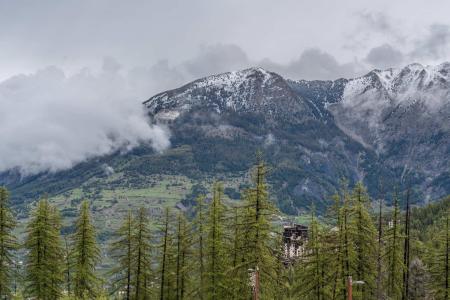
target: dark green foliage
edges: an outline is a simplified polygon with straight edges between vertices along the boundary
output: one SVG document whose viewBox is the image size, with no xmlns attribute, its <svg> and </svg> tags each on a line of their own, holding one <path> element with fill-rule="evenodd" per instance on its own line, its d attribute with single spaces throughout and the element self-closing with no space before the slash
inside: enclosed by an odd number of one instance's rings
<svg viewBox="0 0 450 300">
<path fill-rule="evenodd" d="M 226 297 L 227 293 L 225 289 L 225 272 L 229 264 L 228 263 L 225 250 L 226 250 L 225 243 L 225 217 L 226 209 L 222 201 L 223 188 L 220 183 L 215 183 L 213 189 L 213 197 L 209 207 L 206 227 L 206 291 L 207 299 L 222 299 Z"/>
<path fill-rule="evenodd" d="M 428 254 L 429 267 L 431 278 L 431 285 L 436 299 L 441 299 L 446 300 L 450 299 L 450 226 L 450 210 L 447 210 L 446 216 L 440 220 L 437 230 L 437 234 L 431 242 L 430 240 L 430 247 L 428 249 L 429 253 Z"/>
<path fill-rule="evenodd" d="M 0 187 L 0 299 L 11 297 L 12 289 L 12 282 L 14 274 L 14 252 L 18 247 L 15 237 L 12 232 L 16 225 L 16 222 L 13 216 L 13 214 L 9 206 L 8 196 L 8 192 L 5 187 Z"/>
<path fill-rule="evenodd" d="M 154 230 L 146 207 L 127 214 L 111 246 L 110 260 L 114 265 L 110 272 L 111 278 L 104 285 L 110 288 L 113 299 L 141 300 L 154 299 L 166 300 L 197 299 L 203 300 L 222 299 L 251 299 L 258 292 L 259 299 L 346 300 L 348 293 L 346 284 L 349 276 L 354 279 L 353 299 L 439 299 L 449 300 L 449 250 L 450 246 L 449 197 L 435 204 L 402 212 L 397 195 L 393 197 L 392 206 L 385 209 L 381 201 L 375 215 L 370 206 L 371 200 L 364 185 L 358 182 L 351 190 L 343 183 L 339 192 L 332 197 L 333 203 L 327 215 L 316 217 L 313 207 L 307 241 L 303 241 L 301 256 L 292 260 L 284 256 L 284 247 L 281 234 L 285 216 L 278 212 L 271 200 L 270 192 L 277 188 L 267 184 L 268 168 L 260 157 L 251 172 L 251 182 L 241 182 L 241 201 L 231 201 L 225 197 L 222 183 L 213 183 L 210 200 L 202 196 L 207 192 L 201 184 L 194 185 L 187 198 L 192 206 L 186 215 L 181 210 L 176 214 L 165 208 L 159 226 Z M 38 299 L 61 299 L 64 288 L 69 295 L 79 299 L 101 298 L 102 280 L 97 272 L 100 254 L 87 202 L 82 203 L 75 225 L 70 225 L 63 230 L 73 238 L 61 244 L 61 226 L 58 212 L 45 199 L 38 202 L 27 227 L 25 295 Z M 12 261 L 16 244 L 11 235 L 15 222 L 7 204 L 6 190 L 0 188 L 0 293 L 11 295 Z M 74 207 L 64 210 L 65 216 L 73 215 Z M 288 192 L 286 203 L 293 201 Z M 330 199 L 317 204 L 324 205 Z M 294 173 L 300 170 L 293 166 Z"/>
<path fill-rule="evenodd" d="M 175 259 L 175 252 L 174 254 L 175 247 L 174 242 L 175 240 L 173 230 L 171 227 L 172 214 L 168 208 L 165 210 L 164 217 L 162 226 L 161 230 L 162 232 L 160 247 L 160 253 L 158 261 L 159 268 L 158 272 L 159 282 L 159 300 L 172 299 L 176 299 L 176 285 L 175 270 L 176 266 Z"/>
<path fill-rule="evenodd" d="M 253 185 L 243 192 L 243 198 L 244 202 L 243 206 L 242 227 L 241 233 L 242 239 L 242 249 L 241 261 L 239 264 L 239 278 L 244 278 L 249 269 L 254 271 L 259 270 L 259 276 L 261 284 L 261 295 L 262 299 L 270 299 L 277 296 L 277 277 L 278 264 L 281 264 L 279 249 L 277 246 L 277 235 L 272 223 L 277 211 L 273 204 L 269 199 L 268 187 L 266 182 L 267 168 L 265 163 L 259 159 L 253 170 Z M 240 295 L 245 298 L 245 287 L 241 286 L 242 292 Z M 245 280 L 240 284 L 246 284 Z"/>
<path fill-rule="evenodd" d="M 55 208 L 50 205 L 46 199 L 42 199 L 37 203 L 37 207 L 33 210 L 31 220 L 27 227 L 27 237 L 25 243 L 25 248 L 27 249 L 26 266 L 26 275 L 25 280 L 26 282 L 25 293 L 31 297 L 39 299 L 58 299 L 62 293 L 62 284 L 64 280 L 63 268 L 64 264 L 63 257 L 64 251 L 61 240 L 60 233 L 60 221 L 59 216 Z"/>
<path fill-rule="evenodd" d="M 134 288 L 134 295 L 133 299 L 139 300 L 144 299 L 149 299 L 150 295 L 152 271 L 151 270 L 151 256 L 150 258 L 151 246 L 150 244 L 151 238 L 149 226 L 149 221 L 146 210 L 144 208 L 140 208 L 137 215 L 132 232 L 132 240 L 131 259 L 132 277 Z"/>
<path fill-rule="evenodd" d="M 326 240 L 327 238 L 320 229 L 317 221 L 313 213 L 309 229 L 309 240 L 305 247 L 305 254 L 302 259 L 302 262 L 297 264 L 299 278 L 297 278 L 297 290 L 298 294 L 302 299 L 309 300 L 321 300 L 330 299 L 331 297 L 330 281 L 332 269 L 330 265 L 333 252 L 328 252 L 329 248 L 327 246 Z"/>
<path fill-rule="evenodd" d="M 132 238 L 133 232 L 133 220 L 131 212 L 128 212 L 126 217 L 116 234 L 116 238 L 111 247 L 111 256 L 116 262 L 116 266 L 111 270 L 113 293 L 124 293 L 126 300 L 131 299 L 132 295 L 132 252 L 134 244 Z"/>
<path fill-rule="evenodd" d="M 74 295 L 79 299 L 93 299 L 98 296 L 99 290 L 100 280 L 96 273 L 96 267 L 100 260 L 100 250 L 97 244 L 95 234 L 95 229 L 92 223 L 89 211 L 89 206 L 87 201 L 83 201 L 80 209 L 79 216 L 76 222 L 76 230 L 73 236 L 73 244 L 74 246 L 72 255 L 74 264 L 73 270 L 74 270 L 73 280 L 74 286 Z"/>
<path fill-rule="evenodd" d="M 405 268 L 403 260 L 403 237 L 401 234 L 400 211 L 398 204 L 398 196 L 394 194 L 394 204 L 393 211 L 389 219 L 388 226 L 385 237 L 385 249 L 384 254 L 386 270 L 385 271 L 387 275 L 386 278 L 387 295 L 395 299 L 399 299 L 402 294 L 402 279 L 404 268 Z"/>
</svg>

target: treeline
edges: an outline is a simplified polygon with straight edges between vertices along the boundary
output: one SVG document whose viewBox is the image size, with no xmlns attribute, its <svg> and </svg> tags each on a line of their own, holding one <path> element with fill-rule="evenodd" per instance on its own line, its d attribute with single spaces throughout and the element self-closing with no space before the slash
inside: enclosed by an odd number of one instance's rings
<svg viewBox="0 0 450 300">
<path fill-rule="evenodd" d="M 252 184 L 242 192 L 241 201 L 234 205 L 224 202 L 222 184 L 214 183 L 211 200 L 200 196 L 190 215 L 166 209 L 160 220 L 150 220 L 145 208 L 127 213 L 108 248 L 107 257 L 101 255 L 87 201 L 81 204 L 75 225 L 74 234 L 61 236 L 61 219 L 56 209 L 45 199 L 40 200 L 33 210 L 26 231 L 26 241 L 20 245 L 13 233 L 16 223 L 14 215 L 10 208 L 6 189 L 0 188 L 0 299 L 28 298 L 41 299 L 282 299 L 346 300 L 349 292 L 349 276 L 353 278 L 353 299 L 449 299 L 449 205 L 435 206 L 418 209 L 410 209 L 411 192 L 393 196 L 393 205 L 387 210 L 382 200 L 371 201 L 364 186 L 359 182 L 351 191 L 345 184 L 333 198 L 333 204 L 326 213 L 326 222 L 319 222 L 312 207 L 307 241 L 300 257 L 288 259 L 285 254 L 280 215 L 269 199 L 269 189 L 265 179 L 267 171 L 264 162 L 259 161 L 252 171 Z M 98 272 L 102 258 L 112 260 L 114 266 L 105 272 Z M 17 273 L 18 252 L 24 257 L 24 272 Z M 157 230 L 150 225 L 158 222 Z M 378 203 L 377 208 L 372 208 L 371 203 Z"/>
</svg>

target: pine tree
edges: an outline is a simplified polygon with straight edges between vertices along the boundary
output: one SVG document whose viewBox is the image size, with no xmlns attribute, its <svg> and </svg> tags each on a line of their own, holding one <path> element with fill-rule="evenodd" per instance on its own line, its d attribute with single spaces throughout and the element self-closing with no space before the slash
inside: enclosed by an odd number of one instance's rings
<svg viewBox="0 0 450 300">
<path fill-rule="evenodd" d="M 241 288 L 248 280 L 248 274 L 240 271 L 240 265 L 244 257 L 245 241 L 243 237 L 244 228 L 242 228 L 242 222 L 243 216 L 241 212 L 242 208 L 237 206 L 233 208 L 233 214 L 231 219 L 232 221 L 230 228 L 230 245 L 226 248 L 229 254 L 230 268 L 227 284 L 230 288 L 229 289 L 233 299 L 239 299 L 242 294 Z"/>
<path fill-rule="evenodd" d="M 13 214 L 9 206 L 8 195 L 6 188 L 0 187 L 0 299 L 11 297 L 11 286 L 14 269 L 14 252 L 18 246 L 15 238 L 12 232 L 16 224 Z"/>
<path fill-rule="evenodd" d="M 400 299 L 402 292 L 402 280 L 403 272 L 405 267 L 403 261 L 403 251 L 401 243 L 402 239 L 400 227 L 400 211 L 398 203 L 398 197 L 395 192 L 393 199 L 393 209 L 392 216 L 386 231 L 385 242 L 385 261 L 387 277 L 387 281 L 386 285 L 387 289 L 387 295 L 394 299 Z"/>
<path fill-rule="evenodd" d="M 167 300 L 176 299 L 176 294 L 173 292 L 176 291 L 176 281 L 175 277 L 174 242 L 173 231 L 170 225 L 172 217 L 169 208 L 166 208 L 164 216 L 162 231 L 161 252 L 159 262 L 159 269 L 160 289 L 159 296 L 160 300 Z"/>
<path fill-rule="evenodd" d="M 151 247 L 150 243 L 151 237 L 149 226 L 149 220 L 145 209 L 141 207 L 138 212 L 137 220 L 134 223 L 132 234 L 133 245 L 131 250 L 132 256 L 131 262 L 134 288 L 134 300 L 148 299 L 150 295 L 151 263 L 150 255 Z"/>
<path fill-rule="evenodd" d="M 377 262 L 376 295 L 376 299 L 379 300 L 383 299 L 384 293 L 382 288 L 383 278 L 384 278 L 383 273 L 383 241 L 384 237 L 383 224 L 383 202 L 384 194 L 379 200 L 379 205 L 377 225 L 377 229 L 378 233 L 377 235 L 378 239 L 377 250 Z"/>
<path fill-rule="evenodd" d="M 309 228 L 309 233 L 308 241 L 305 248 L 306 255 L 300 263 L 302 265 L 298 273 L 301 273 L 298 283 L 298 297 L 307 300 L 323 300 L 331 298 L 330 291 L 328 285 L 330 276 L 329 275 L 329 267 L 330 267 L 328 259 L 332 253 L 327 253 L 327 248 L 324 237 L 320 230 L 319 225 L 315 217 L 314 208 L 313 211 Z"/>
<path fill-rule="evenodd" d="M 356 254 L 354 241 L 354 237 L 356 233 L 356 229 L 352 226 L 351 219 L 350 195 L 345 184 L 343 182 L 341 190 L 341 207 L 339 213 L 340 224 L 338 228 L 339 236 L 339 248 L 338 252 L 341 256 L 340 260 L 341 264 L 341 272 L 340 288 L 341 299 L 347 299 L 347 283 L 348 277 L 352 275 L 356 262 Z"/>
<path fill-rule="evenodd" d="M 244 256 L 240 265 L 241 275 L 250 268 L 259 273 L 260 298 L 265 299 L 270 299 L 275 297 L 277 283 L 276 280 L 276 273 L 280 262 L 277 258 L 279 257 L 276 246 L 277 242 L 277 236 L 272 224 L 272 218 L 276 215 L 277 211 L 269 199 L 268 188 L 265 178 L 267 173 L 267 168 L 264 162 L 259 158 L 255 167 L 253 177 L 253 186 L 245 191 L 243 195 L 244 201 L 244 210 L 243 225 L 244 229 L 243 238 L 244 248 L 242 249 Z M 241 294 L 246 297 L 245 293 Z"/>
<path fill-rule="evenodd" d="M 88 201 L 83 201 L 81 205 L 79 216 L 75 225 L 76 229 L 73 238 L 73 243 L 74 247 L 73 251 L 74 267 L 74 295 L 79 299 L 93 299 L 97 297 L 99 293 L 100 280 L 95 271 L 96 267 L 100 260 L 100 250 L 96 242 L 95 229 L 90 216 Z"/>
<path fill-rule="evenodd" d="M 113 243 L 111 249 L 111 257 L 119 264 L 111 270 L 112 279 L 113 293 L 117 292 L 125 292 L 125 300 L 130 300 L 132 295 L 132 252 L 133 246 L 132 233 L 134 224 L 131 212 L 129 211 L 123 223 L 116 233 L 117 239 Z M 125 286 L 125 290 L 121 290 L 124 288 Z"/>
<path fill-rule="evenodd" d="M 183 214 L 180 212 L 177 219 L 176 256 L 176 299 L 179 300 L 185 299 L 188 289 L 188 288 L 191 283 L 189 279 L 189 269 L 188 259 L 190 254 L 190 247 L 189 230 L 187 221 Z"/>
<path fill-rule="evenodd" d="M 28 252 L 26 262 L 26 286 L 25 291 L 28 296 L 40 299 L 57 299 L 61 296 L 63 277 L 63 251 L 60 234 L 60 220 L 56 210 L 45 199 L 39 201 L 36 208 L 32 213 L 31 220 L 27 227 L 27 236 L 25 246 Z"/>
<path fill-rule="evenodd" d="M 194 242 L 193 242 L 195 246 L 194 263 L 198 280 L 195 289 L 195 295 L 201 300 L 205 299 L 205 285 L 206 281 L 205 277 L 206 271 L 206 235 L 206 212 L 204 199 L 206 198 L 202 195 L 197 198 L 195 212 L 195 219 L 193 220 L 194 232 Z"/>
<path fill-rule="evenodd" d="M 404 236 L 404 246 L 403 253 L 404 259 L 403 263 L 404 267 L 403 272 L 403 287 L 402 300 L 409 300 L 409 280 L 410 258 L 410 224 L 411 220 L 410 213 L 411 215 L 410 206 L 410 189 L 407 190 L 406 203 L 405 215 Z"/>
<path fill-rule="evenodd" d="M 213 187 L 213 197 L 209 206 L 207 226 L 206 229 L 207 237 L 206 241 L 207 245 L 206 252 L 206 262 L 207 270 L 206 274 L 207 298 L 213 300 L 226 298 L 227 290 L 226 292 L 224 283 L 226 279 L 224 275 L 227 268 L 227 264 L 225 250 L 225 231 L 224 227 L 225 215 L 225 207 L 222 202 L 223 188 L 220 183 L 215 183 Z"/>
<path fill-rule="evenodd" d="M 329 250 L 335 254 L 331 258 L 331 271 L 335 274 L 332 274 L 332 279 L 333 281 L 331 291 L 331 299 L 335 300 L 340 298 L 340 296 L 346 297 L 345 280 L 345 268 L 346 266 L 345 261 L 349 261 L 343 255 L 349 251 L 345 251 L 346 247 L 345 239 L 346 233 L 344 230 L 346 227 L 343 221 L 347 219 L 348 211 L 347 207 L 343 205 L 344 201 L 342 201 L 343 195 L 336 194 L 332 196 L 333 201 L 333 205 L 331 208 L 330 218 L 336 220 L 336 225 L 332 230 L 330 236 L 330 241 Z M 342 192 L 344 192 L 343 188 Z"/>
<path fill-rule="evenodd" d="M 444 219 L 438 227 L 439 228 L 438 235 L 432 242 L 432 244 L 429 248 L 429 252 L 428 259 L 430 263 L 431 287 L 434 293 L 435 299 L 450 300 L 450 225 L 450 211 L 448 211 Z"/>
<path fill-rule="evenodd" d="M 377 238 L 376 229 L 367 208 L 369 202 L 369 198 L 365 189 L 362 183 L 357 183 L 352 194 L 352 204 L 351 221 L 354 232 L 353 240 L 355 245 L 356 259 L 354 278 L 359 281 L 364 281 L 364 284 L 356 286 L 354 290 L 355 298 L 360 295 L 361 299 L 373 299 L 375 294 L 376 266 L 376 242 Z"/>
</svg>

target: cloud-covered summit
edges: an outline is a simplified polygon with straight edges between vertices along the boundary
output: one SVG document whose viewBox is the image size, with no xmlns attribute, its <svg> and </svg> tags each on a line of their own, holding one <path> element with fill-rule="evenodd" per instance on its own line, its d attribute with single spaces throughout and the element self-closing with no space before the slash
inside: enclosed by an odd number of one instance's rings
<svg viewBox="0 0 450 300">
<path fill-rule="evenodd" d="M 68 168 L 88 158 L 110 153 L 117 150 L 127 151 L 140 143 L 149 143 L 157 151 L 162 151 L 170 145 L 168 131 L 160 126 L 150 125 L 139 102 L 147 94 L 131 83 L 128 76 L 124 76 L 119 73 L 119 65 L 112 60 L 105 60 L 103 69 L 98 72 L 86 69 L 69 76 L 57 67 L 49 67 L 27 75 L 18 75 L 0 83 L 0 171 L 16 168 L 24 175 L 45 171 L 55 171 Z"/>
</svg>

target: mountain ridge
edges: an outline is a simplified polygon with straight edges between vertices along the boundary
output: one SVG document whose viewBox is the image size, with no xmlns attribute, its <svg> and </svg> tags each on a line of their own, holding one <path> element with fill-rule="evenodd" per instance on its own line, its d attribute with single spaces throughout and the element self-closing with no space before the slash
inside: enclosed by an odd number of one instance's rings
<svg viewBox="0 0 450 300">
<path fill-rule="evenodd" d="M 296 214 L 314 201 L 318 207 L 325 207 L 329 197 L 341 183 L 343 177 L 351 182 L 364 181 L 373 197 L 377 195 L 381 179 L 387 182 L 385 189 L 388 194 L 396 186 L 409 183 L 417 190 L 417 202 L 424 202 L 450 194 L 449 151 L 450 114 L 448 72 L 450 64 L 446 63 L 434 67 L 414 64 L 398 69 L 374 70 L 358 78 L 320 81 L 292 80 L 258 67 L 204 77 L 174 89 L 159 93 L 143 102 L 149 117 L 149 122 L 162 123 L 171 130 L 172 149 L 161 155 L 144 144 L 125 154 L 115 153 L 88 161 L 72 169 L 55 174 L 40 174 L 20 182 L 10 176 L 0 175 L 0 184 L 11 186 L 18 203 L 27 203 L 47 190 L 52 196 L 81 187 L 107 186 L 102 176 L 105 163 L 121 175 L 125 183 L 117 182 L 118 186 L 145 186 L 148 177 L 163 174 L 169 176 L 187 176 L 201 183 L 208 178 L 219 176 L 225 180 L 242 176 L 251 164 L 252 155 L 262 149 L 268 162 L 273 168 L 269 178 L 279 206 L 284 212 Z M 439 110 L 429 109 L 426 100 L 441 105 Z"/>
</svg>

